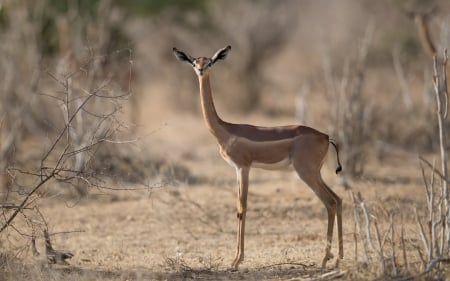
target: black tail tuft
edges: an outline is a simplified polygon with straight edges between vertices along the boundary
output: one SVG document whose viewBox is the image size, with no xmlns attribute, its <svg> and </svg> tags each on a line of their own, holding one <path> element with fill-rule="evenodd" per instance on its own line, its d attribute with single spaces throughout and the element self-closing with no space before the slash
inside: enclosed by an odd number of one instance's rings
<svg viewBox="0 0 450 281">
<path fill-rule="evenodd" d="M 339 157 L 339 149 L 337 144 L 336 141 L 330 138 L 329 141 L 334 147 L 336 152 L 336 158 L 338 166 L 336 170 L 336 174 L 337 174 L 342 171 L 342 168 Z"/>
</svg>

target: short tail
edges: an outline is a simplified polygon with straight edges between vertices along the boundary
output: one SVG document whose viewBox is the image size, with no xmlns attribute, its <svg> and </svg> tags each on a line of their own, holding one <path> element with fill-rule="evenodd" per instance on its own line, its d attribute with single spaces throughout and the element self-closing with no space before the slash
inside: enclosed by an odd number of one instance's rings
<svg viewBox="0 0 450 281">
<path fill-rule="evenodd" d="M 342 171 L 342 166 L 340 162 L 339 155 L 339 151 L 338 146 L 335 140 L 330 138 L 329 140 L 329 144 L 330 142 L 334 147 L 336 152 L 336 156 L 338 167 L 336 169 L 336 174 L 337 174 Z"/>
</svg>

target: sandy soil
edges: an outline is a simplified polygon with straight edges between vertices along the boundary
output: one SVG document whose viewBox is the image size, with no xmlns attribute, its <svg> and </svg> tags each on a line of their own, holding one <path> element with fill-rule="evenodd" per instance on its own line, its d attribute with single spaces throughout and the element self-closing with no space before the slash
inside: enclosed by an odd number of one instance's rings
<svg viewBox="0 0 450 281">
<path fill-rule="evenodd" d="M 148 189 L 140 185 L 126 186 L 127 191 L 94 191 L 85 199 L 72 206 L 73 202 L 58 198 L 48 198 L 42 202 L 41 212 L 47 217 L 51 232 L 74 231 L 70 233 L 54 235 L 54 247 L 72 251 L 75 255 L 68 266 L 55 266 L 51 270 L 39 267 L 40 278 L 75 280 L 171 280 L 186 279 L 221 280 L 306 280 L 334 273 L 342 279 L 361 279 L 364 275 L 358 269 L 361 259 L 361 252 L 356 262 L 355 253 L 353 209 L 350 199 L 350 191 L 346 190 L 339 184 L 340 180 L 333 172 L 335 168 L 334 155 L 327 160 L 323 169 L 323 177 L 336 193 L 344 199 L 344 239 L 345 257 L 338 269 L 333 267 L 335 260 L 329 261 L 329 267 L 321 270 L 320 265 L 324 253 L 326 225 L 326 211 L 321 202 L 293 171 L 271 172 L 253 169 L 251 173 L 246 232 L 245 259 L 238 273 L 226 271 L 234 258 L 236 242 L 235 171 L 219 157 L 217 146 L 205 128 L 199 115 L 179 115 L 169 111 L 159 112 L 155 109 L 142 114 L 146 123 L 140 127 L 142 135 L 155 131 L 140 141 L 140 145 L 154 148 L 152 157 L 162 157 L 169 163 L 182 163 L 197 181 L 193 184 L 181 182 Z M 381 229 L 386 230 L 388 226 L 387 213 L 395 209 L 398 217 L 403 217 L 405 227 L 412 242 L 418 240 L 417 227 L 411 214 L 414 206 L 424 206 L 424 196 L 418 159 L 413 155 L 397 154 L 381 164 L 373 159 L 363 179 L 350 182 L 354 192 L 361 192 L 367 203 L 378 217 Z M 287 120 L 273 121 L 254 116 L 247 119 L 254 123 L 292 123 Z M 337 255 L 337 240 L 335 231 L 333 253 Z M 38 250 L 43 251 L 43 242 L 38 240 Z M 33 266 L 36 262 L 30 258 L 27 262 Z M 417 259 L 417 254 L 412 254 L 411 259 Z"/>
</svg>

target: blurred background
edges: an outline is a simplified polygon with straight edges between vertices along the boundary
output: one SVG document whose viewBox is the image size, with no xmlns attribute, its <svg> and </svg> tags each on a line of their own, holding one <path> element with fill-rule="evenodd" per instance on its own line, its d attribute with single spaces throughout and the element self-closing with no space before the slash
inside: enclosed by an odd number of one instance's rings
<svg viewBox="0 0 450 281">
<path fill-rule="evenodd" d="M 190 67 L 175 60 L 171 50 L 175 46 L 195 57 L 211 55 L 218 49 L 230 44 L 233 50 L 227 60 L 215 66 L 212 75 L 213 92 L 219 114 L 227 121 L 266 124 L 297 123 L 315 127 L 334 136 L 342 146 L 344 167 L 349 176 L 362 176 L 367 158 L 372 156 L 381 161 L 392 154 L 432 152 L 436 147 L 435 104 L 432 81 L 432 55 L 442 58 L 444 48 L 450 47 L 450 2 L 445 0 L 393 0 L 365 1 L 355 0 L 327 1 L 323 0 L 283 1 L 248 0 L 244 1 L 168 0 L 0 0 L 0 102 L 1 134 L 0 167 L 4 176 L 8 167 L 30 165 L 29 159 L 42 159 L 40 145 L 56 133 L 61 117 L 59 106 L 46 97 L 58 92 L 60 82 L 72 77 L 82 86 L 91 91 L 101 83 L 107 83 L 115 94 L 122 93 L 116 133 L 121 136 L 144 135 L 179 116 L 179 123 L 190 115 L 201 123 L 197 80 Z M 143 159 L 116 149 L 105 149 L 89 162 L 91 168 L 107 170 L 121 179 L 134 179 L 146 176 L 142 165 L 153 165 L 160 173 L 163 160 Z M 117 110 L 118 106 L 100 102 L 89 106 L 99 111 Z M 78 126 L 81 134 L 91 122 L 87 116 Z M 148 151 L 159 150 L 159 143 L 154 141 Z M 88 71 L 85 64 L 95 58 Z M 182 169 L 177 172 L 170 173 L 185 175 Z M 133 168 L 123 167 L 126 162 Z M 12 180 L 5 179 L 4 186 Z"/>
</svg>

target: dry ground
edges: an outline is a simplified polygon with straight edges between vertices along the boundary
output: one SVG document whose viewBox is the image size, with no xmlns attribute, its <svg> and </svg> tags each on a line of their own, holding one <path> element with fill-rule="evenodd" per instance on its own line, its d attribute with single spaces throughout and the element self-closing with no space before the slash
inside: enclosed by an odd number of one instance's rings
<svg viewBox="0 0 450 281">
<path fill-rule="evenodd" d="M 70 250 L 75 254 L 68 267 L 41 268 L 32 258 L 29 250 L 22 253 L 35 275 L 31 279 L 40 280 L 52 279 L 57 280 L 176 280 L 183 279 L 222 280 L 301 280 L 319 277 L 335 270 L 331 260 L 327 269 L 319 268 L 325 245 L 326 217 L 325 208 L 315 195 L 297 178 L 293 171 L 275 172 L 252 170 L 247 219 L 245 258 L 239 272 L 227 272 L 235 252 L 235 172 L 219 157 L 216 144 L 205 128 L 200 116 L 181 116 L 172 111 L 158 112 L 156 108 L 143 114 L 142 136 L 151 131 L 157 130 L 140 141 L 139 145 L 151 146 L 153 152 L 166 159 L 168 163 L 180 163 L 189 168 L 195 183 L 191 184 L 181 182 L 148 189 L 139 186 L 119 186 L 131 189 L 127 191 L 94 191 L 88 198 L 77 203 L 59 198 L 44 199 L 41 211 L 47 217 L 51 232 L 70 231 L 82 231 L 54 236 L 54 247 Z M 417 156 L 394 152 L 383 165 L 372 159 L 363 180 L 351 182 L 354 192 L 360 191 L 368 203 L 380 216 L 381 229 L 387 229 L 387 220 L 384 215 L 390 210 L 397 210 L 398 217 L 402 216 L 411 241 L 418 241 L 417 227 L 411 215 L 414 206 L 424 206 L 424 194 Z M 348 191 L 339 185 L 339 178 L 334 175 L 335 161 L 334 156 L 328 158 L 323 169 L 323 176 L 336 193 L 344 199 L 344 237 L 345 257 L 339 269 L 343 273 L 342 279 L 356 279 L 375 278 L 376 272 L 366 275 L 367 268 L 360 272 L 354 253 L 354 221 Z M 233 118 L 245 118 L 250 122 L 271 125 L 294 122 L 291 120 L 269 120 L 254 116 Z M 11 275 L 13 279 L 29 279 L 28 274 Z M 410 261 L 418 259 L 417 252 L 411 251 Z M 337 254 L 336 234 L 332 251 Z M 38 241 L 38 250 L 43 251 L 42 241 Z"/>
</svg>

